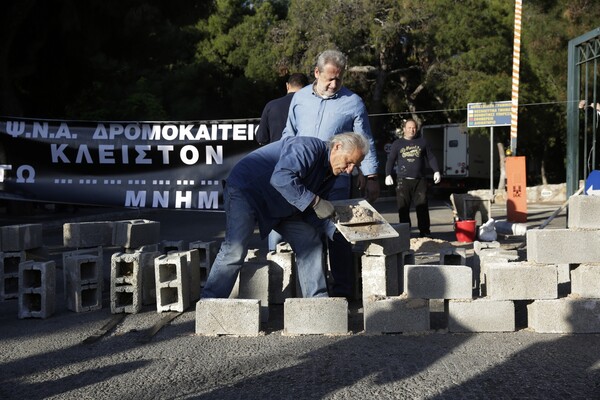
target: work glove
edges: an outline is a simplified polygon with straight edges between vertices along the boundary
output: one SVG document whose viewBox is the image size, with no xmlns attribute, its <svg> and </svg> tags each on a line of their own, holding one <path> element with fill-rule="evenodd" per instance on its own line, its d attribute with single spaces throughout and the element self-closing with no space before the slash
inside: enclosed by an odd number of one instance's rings
<svg viewBox="0 0 600 400">
<path fill-rule="evenodd" d="M 391 175 L 387 175 L 389 176 L 386 176 L 385 180 L 385 184 L 388 186 L 392 186 L 394 183 L 393 179 Z"/>
<path fill-rule="evenodd" d="M 441 176 L 439 172 L 435 172 L 433 176 L 434 184 L 436 184 L 440 183 L 441 179 Z"/>
<path fill-rule="evenodd" d="M 312 206 L 316 214 L 319 219 L 326 219 L 331 217 L 335 215 L 335 209 L 332 203 L 328 201 L 317 196 L 315 202 Z"/>
</svg>

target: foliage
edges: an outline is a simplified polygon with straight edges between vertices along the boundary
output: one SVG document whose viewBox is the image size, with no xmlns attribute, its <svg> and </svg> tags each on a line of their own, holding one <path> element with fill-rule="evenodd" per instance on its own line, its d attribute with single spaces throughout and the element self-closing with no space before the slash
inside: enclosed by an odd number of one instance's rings
<svg viewBox="0 0 600 400">
<path fill-rule="evenodd" d="M 387 140 L 386 134 L 409 115 L 423 123 L 465 122 L 467 103 L 510 100 L 511 91 L 514 3 L 503 0 L 215 0 L 199 2 L 192 0 L 134 0 L 122 3 L 115 0 L 10 0 L 4 7 L 0 19 L 5 33 L 0 38 L 0 114 L 33 117 L 86 119 L 179 120 L 257 118 L 266 102 L 283 94 L 283 83 L 288 73 L 303 72 L 312 75 L 316 56 L 326 48 L 338 48 L 350 57 L 344 83 L 363 97 L 372 116 L 371 121 L 378 144 Z M 552 182 L 564 180 L 564 165 L 554 161 L 564 159 L 567 41 L 595 28 L 600 17 L 600 7 L 590 0 L 532 0 L 524 2 L 520 76 L 518 153 L 527 156 L 532 185 L 545 177 Z M 508 144 L 508 129 L 498 129 L 496 138 Z"/>
</svg>

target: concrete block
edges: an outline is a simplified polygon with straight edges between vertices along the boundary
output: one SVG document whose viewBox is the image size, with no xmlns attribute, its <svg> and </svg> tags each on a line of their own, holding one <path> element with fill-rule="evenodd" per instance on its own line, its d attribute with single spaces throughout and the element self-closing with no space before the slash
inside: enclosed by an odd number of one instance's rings
<svg viewBox="0 0 600 400">
<path fill-rule="evenodd" d="M 102 246 L 112 246 L 113 230 L 114 222 L 110 221 L 102 221 L 100 222 L 90 222 L 68 223 L 63 224 L 63 244 L 65 247 L 78 248 L 84 248 Z"/>
<path fill-rule="evenodd" d="M 398 223 L 390 225 L 398 232 L 399 236 L 394 238 L 376 239 L 378 240 L 369 241 L 364 243 L 364 254 L 369 255 L 376 256 L 397 254 L 410 249 L 410 228 L 408 223 Z"/>
<path fill-rule="evenodd" d="M 260 300 L 261 304 L 260 310 L 261 318 L 261 322 L 267 322 L 269 315 L 269 264 L 265 262 L 245 262 L 241 268 L 236 282 L 229 297 L 233 299 L 255 299 Z"/>
<path fill-rule="evenodd" d="M 284 252 L 293 252 L 293 250 L 290 244 L 286 242 L 279 242 L 281 243 L 277 243 L 275 251 L 279 253 Z"/>
<path fill-rule="evenodd" d="M 506 332 L 515 331 L 515 306 L 513 301 L 501 300 L 495 300 L 483 298 L 468 300 L 448 300 L 446 303 L 446 314 L 448 322 L 448 330 L 451 332 Z"/>
<path fill-rule="evenodd" d="M 292 298 L 296 296 L 296 277 L 295 256 L 291 249 L 267 253 L 267 258 L 269 266 L 269 304 L 284 304 L 286 298 Z M 279 243 L 277 248 L 279 249 Z"/>
<path fill-rule="evenodd" d="M 47 318 L 53 314 L 55 310 L 56 298 L 56 266 L 54 261 L 40 262 L 26 261 L 19 264 L 19 301 L 18 318 Z"/>
<path fill-rule="evenodd" d="M 483 249 L 500 249 L 500 243 L 496 241 L 488 242 L 483 242 L 476 240 L 473 243 L 474 252 L 475 254 L 479 254 Z"/>
<path fill-rule="evenodd" d="M 565 264 L 588 263 L 596 263 L 600 262 L 600 230 L 551 229 L 531 229 L 527 231 L 526 239 L 527 241 L 527 260 L 531 262 L 540 263 Z"/>
<path fill-rule="evenodd" d="M 398 286 L 399 294 L 404 293 L 404 265 L 412 265 L 416 264 L 415 251 L 411 249 L 402 252 L 398 255 L 399 259 L 398 282 Z"/>
<path fill-rule="evenodd" d="M 63 289 L 65 287 L 64 296 L 67 300 L 68 294 L 66 289 L 68 285 L 67 280 L 68 271 L 67 264 L 70 263 L 69 258 L 78 256 L 95 257 L 96 266 L 100 274 L 98 279 L 102 281 L 104 280 L 104 258 L 102 245 L 97 247 L 90 248 L 86 248 L 75 250 L 67 251 L 62 253 L 63 279 Z"/>
<path fill-rule="evenodd" d="M 112 254 L 111 261 L 111 288 L 110 293 L 111 309 L 111 313 L 138 313 L 142 307 L 142 270 L 138 253 L 119 253 Z"/>
<path fill-rule="evenodd" d="M 398 274 L 402 267 L 399 262 L 398 254 L 383 256 L 372 256 L 364 255 L 361 257 L 362 279 L 362 298 L 364 304 L 372 296 L 398 296 L 400 291 L 398 286 L 399 282 Z"/>
<path fill-rule="evenodd" d="M 184 249 L 184 241 L 182 240 L 162 240 L 161 242 L 161 246 L 162 254 L 167 254 L 171 252 L 176 252 L 183 251 Z"/>
<path fill-rule="evenodd" d="M 200 281 L 201 287 L 203 287 L 210 272 L 210 269 L 215 259 L 218 249 L 217 243 L 214 241 L 197 241 L 189 243 L 189 250 L 195 249 L 198 251 L 200 266 L 200 273 L 201 271 Z"/>
<path fill-rule="evenodd" d="M 600 264 L 581 264 L 570 272 L 571 280 L 571 293 L 580 297 L 594 299 L 600 298 Z"/>
<path fill-rule="evenodd" d="M 489 265 L 487 272 L 486 282 L 487 294 L 491 299 L 500 300 L 522 300 L 555 299 L 558 295 L 558 275 L 556 265 L 548 264 L 538 264 L 526 262 L 514 262 L 505 264 L 499 263 Z"/>
<path fill-rule="evenodd" d="M 190 304 L 189 283 L 189 271 L 186 255 L 177 252 L 160 256 L 155 258 L 156 301 L 157 308 L 157 312 L 170 311 L 184 312 Z"/>
<path fill-rule="evenodd" d="M 42 228 L 42 224 L 24 224 L 20 225 L 13 225 L 0 227 L 1 241 L 2 245 L 1 247 L 3 252 L 17 252 L 37 248 L 43 246 Z"/>
<path fill-rule="evenodd" d="M 134 220 L 129 220 L 117 221 L 114 223 L 113 236 L 113 245 L 120 246 L 131 249 L 140 247 L 140 246 L 160 243 L 160 224 L 159 222 L 142 219 L 138 219 Z"/>
<path fill-rule="evenodd" d="M 18 252 L 0 252 L 0 301 L 9 299 L 18 298 L 19 288 L 19 264 L 26 261 L 26 255 L 25 251 L 20 251 Z"/>
<path fill-rule="evenodd" d="M 258 336 L 260 329 L 260 301 L 248 299 L 202 299 L 196 303 L 196 316 L 195 331 L 197 335 L 225 335 Z"/>
<path fill-rule="evenodd" d="M 439 299 L 472 299 L 472 269 L 466 266 L 426 265 L 406 265 L 404 268 L 404 292 L 410 298 Z"/>
<path fill-rule="evenodd" d="M 196 248 L 191 250 L 180 252 L 185 255 L 187 262 L 189 287 L 190 305 L 200 299 L 201 293 L 201 273 L 199 252 Z"/>
<path fill-rule="evenodd" d="M 410 299 L 403 295 L 399 297 L 381 297 L 375 296 L 364 304 L 364 325 L 365 333 L 370 334 L 399 333 L 405 333 L 426 332 L 430 330 L 430 320 L 429 301 L 425 299 Z"/>
<path fill-rule="evenodd" d="M 600 299 L 581 299 L 568 297 L 564 298 L 551 300 L 537 300 L 527 305 L 528 327 L 536 332 L 543 333 L 600 333 Z"/>
<path fill-rule="evenodd" d="M 452 247 L 450 248 L 444 248 L 440 249 L 440 265 L 466 265 L 466 248 L 460 248 Z"/>
<path fill-rule="evenodd" d="M 319 298 L 290 298 L 285 300 L 284 307 L 284 325 L 283 334 L 292 335 L 327 334 L 332 335 L 344 335 L 348 334 L 348 304 L 346 298 L 332 298 L 323 297 Z"/>
<path fill-rule="evenodd" d="M 581 195 L 572 197 L 569 201 L 567 222 L 569 229 L 600 229 L 600 196 L 593 196 Z"/>
<path fill-rule="evenodd" d="M 102 270 L 102 259 L 95 255 L 73 255 L 65 258 L 65 262 L 63 265 L 65 286 L 64 286 L 67 308 L 72 311 L 81 312 L 97 310 L 102 308 L 102 283 L 103 279 Z"/>
</svg>

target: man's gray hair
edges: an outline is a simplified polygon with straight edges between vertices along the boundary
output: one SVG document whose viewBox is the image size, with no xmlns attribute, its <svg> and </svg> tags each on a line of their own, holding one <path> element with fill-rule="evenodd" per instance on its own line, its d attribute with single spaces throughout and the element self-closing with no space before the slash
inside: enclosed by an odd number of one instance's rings
<svg viewBox="0 0 600 400">
<path fill-rule="evenodd" d="M 354 132 L 348 132 L 346 133 L 337 134 L 332 136 L 329 142 L 331 148 L 337 143 L 341 144 L 343 149 L 351 152 L 355 149 L 359 149 L 365 156 L 369 152 L 370 144 L 366 137 L 362 134 Z"/>
<path fill-rule="evenodd" d="M 345 71 L 347 63 L 347 57 L 341 52 L 337 50 L 325 50 L 318 56 L 316 65 L 319 71 L 323 71 L 326 64 L 333 64 L 342 71 Z"/>
</svg>

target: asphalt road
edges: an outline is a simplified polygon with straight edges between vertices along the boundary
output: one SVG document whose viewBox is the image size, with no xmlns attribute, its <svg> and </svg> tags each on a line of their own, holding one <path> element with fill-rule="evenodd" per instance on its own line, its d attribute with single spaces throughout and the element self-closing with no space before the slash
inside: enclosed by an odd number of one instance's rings
<svg viewBox="0 0 600 400">
<path fill-rule="evenodd" d="M 193 307 L 180 315 L 159 314 L 149 305 L 141 313 L 118 316 L 111 315 L 106 291 L 103 310 L 85 313 L 74 313 L 66 309 L 59 278 L 56 313 L 48 319 L 17 319 L 17 300 L 0 301 L 0 399 L 368 399 L 600 399 L 600 334 L 571 335 L 539 334 L 523 329 L 510 333 L 450 334 L 440 325 L 427 334 L 409 335 L 397 334 L 370 336 L 362 332 L 362 311 L 359 303 L 351 303 L 349 319 L 350 332 L 343 336 L 283 336 L 282 308 L 276 305 L 269 310 L 271 318 L 258 337 L 206 337 L 194 335 L 195 314 Z M 70 213 L 41 210 L 27 216 L 0 215 L 2 225 L 43 222 L 45 249 L 36 256 L 59 260 L 63 250 L 61 228 L 64 221 L 145 218 L 161 221 L 161 235 L 164 240 L 219 240 L 223 234 L 223 213 L 172 211 L 135 211 L 83 208 Z M 432 231 L 435 238 L 453 241 L 452 214 L 444 202 L 432 202 Z M 559 205 L 531 205 L 528 225 L 541 224 Z M 391 222 L 397 222 L 393 202 L 381 200 L 373 205 Z M 564 212 L 546 228 L 565 228 Z M 176 317 L 153 335 L 150 330 L 168 317 Z M 251 246 L 264 250 L 266 243 L 255 236 Z M 501 219 L 504 209 L 499 205 L 494 207 L 492 217 Z M 112 322 L 116 324 L 94 340 L 88 340 Z M 518 243 L 520 238 L 506 238 L 506 243 Z M 108 254 L 119 249 L 104 249 Z"/>
</svg>

